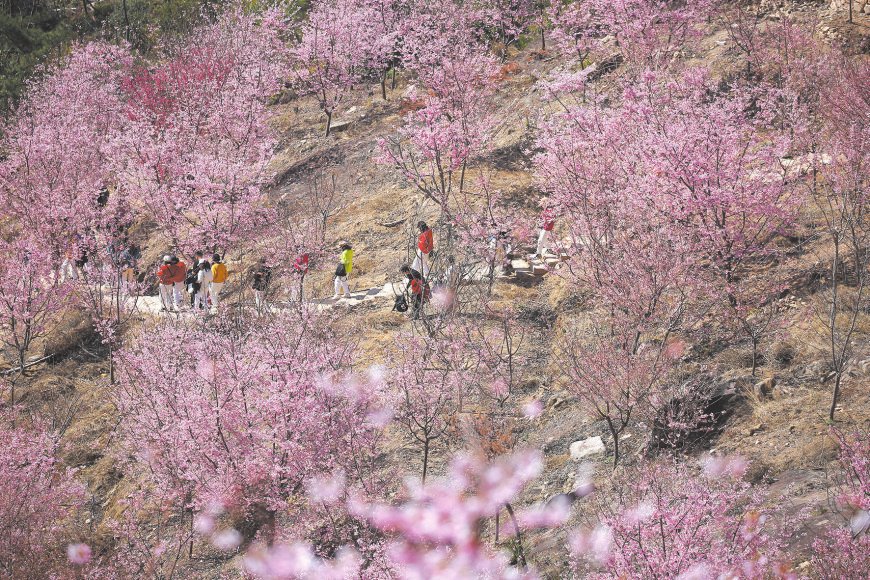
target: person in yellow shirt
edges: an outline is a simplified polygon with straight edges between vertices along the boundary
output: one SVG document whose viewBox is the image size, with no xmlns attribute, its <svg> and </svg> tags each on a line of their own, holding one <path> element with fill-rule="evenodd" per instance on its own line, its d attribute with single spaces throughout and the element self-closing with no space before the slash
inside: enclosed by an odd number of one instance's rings
<svg viewBox="0 0 870 580">
<path fill-rule="evenodd" d="M 342 241 L 340 245 L 339 265 L 337 267 L 335 272 L 334 289 L 334 299 L 338 299 L 343 289 L 344 297 L 349 298 L 350 294 L 349 287 L 347 279 L 352 270 L 353 250 L 350 244 L 346 241 Z"/>
<path fill-rule="evenodd" d="M 221 256 L 216 253 L 212 256 L 212 264 L 211 269 L 212 279 L 209 292 L 213 309 L 217 311 L 219 304 L 219 299 L 221 290 L 225 283 L 228 275 L 227 269 L 225 265 L 221 260 Z"/>
</svg>

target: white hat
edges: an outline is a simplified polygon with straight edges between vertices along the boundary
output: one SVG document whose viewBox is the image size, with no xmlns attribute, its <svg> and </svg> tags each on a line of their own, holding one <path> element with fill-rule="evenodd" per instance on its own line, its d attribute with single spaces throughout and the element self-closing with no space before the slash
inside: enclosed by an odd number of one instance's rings
<svg viewBox="0 0 870 580">
<path fill-rule="evenodd" d="M 172 258 L 170 255 L 164 255 L 162 260 L 163 260 L 164 263 L 168 263 L 171 262 Z"/>
</svg>

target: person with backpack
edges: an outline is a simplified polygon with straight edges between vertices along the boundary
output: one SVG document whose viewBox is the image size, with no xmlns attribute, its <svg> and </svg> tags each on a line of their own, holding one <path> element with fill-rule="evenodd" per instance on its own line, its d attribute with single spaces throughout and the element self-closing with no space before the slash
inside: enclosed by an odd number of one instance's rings
<svg viewBox="0 0 870 580">
<path fill-rule="evenodd" d="M 257 311 L 261 313 L 265 305 L 265 294 L 268 288 L 272 273 L 272 269 L 266 264 L 266 258 L 261 258 L 255 271 L 254 271 L 252 287 L 254 294 Z M 295 269 L 296 264 L 293 265 Z"/>
<path fill-rule="evenodd" d="M 421 272 L 424 278 L 428 278 L 430 267 L 430 254 L 434 248 L 434 237 L 431 228 L 423 221 L 418 221 L 418 228 L 420 232 L 417 241 L 416 254 L 415 259 L 411 267 L 419 272 Z"/>
<path fill-rule="evenodd" d="M 191 307 L 194 307 L 196 296 L 200 289 L 200 286 L 198 280 L 199 266 L 203 261 L 203 252 L 197 251 L 194 255 L 194 260 L 187 272 L 185 284 L 189 297 Z"/>
<path fill-rule="evenodd" d="M 213 280 L 212 265 L 208 261 L 203 259 L 199 263 L 195 268 L 197 269 L 197 280 L 198 290 L 195 296 L 194 305 L 194 310 L 204 309 L 208 309 L 208 302 L 211 285 Z"/>
<path fill-rule="evenodd" d="M 174 282 L 177 272 L 177 266 L 172 263 L 172 256 L 168 255 L 163 255 L 162 264 L 158 269 L 156 275 L 158 279 L 158 287 L 163 311 L 178 310 L 178 306 L 175 301 L 173 292 L 174 286 Z"/>
<path fill-rule="evenodd" d="M 333 300 L 339 298 L 342 290 L 344 297 L 348 298 L 351 296 L 347 279 L 352 270 L 353 252 L 351 244 L 346 241 L 341 241 L 340 248 L 339 262 L 335 272 Z"/>
<path fill-rule="evenodd" d="M 195 259 L 193 263 L 187 271 L 185 280 L 185 284 L 189 297 L 191 307 L 194 308 L 196 297 L 200 289 L 200 286 L 198 281 L 199 263 Z"/>
<path fill-rule="evenodd" d="M 215 253 L 212 257 L 212 266 L 211 264 L 212 279 L 209 290 L 213 309 L 217 311 L 219 304 L 219 295 L 228 277 L 228 272 L 225 264 L 223 263 L 219 254 Z"/>
<path fill-rule="evenodd" d="M 419 319 L 423 304 L 429 301 L 431 293 L 429 284 L 420 272 L 404 264 L 399 270 L 408 280 L 405 291 L 410 293 L 411 298 L 413 319 Z"/>
</svg>

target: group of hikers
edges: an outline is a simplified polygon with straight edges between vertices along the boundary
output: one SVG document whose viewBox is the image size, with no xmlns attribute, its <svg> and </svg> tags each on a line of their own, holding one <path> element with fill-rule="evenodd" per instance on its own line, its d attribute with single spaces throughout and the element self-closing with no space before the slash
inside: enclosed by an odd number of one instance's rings
<svg viewBox="0 0 870 580">
<path fill-rule="evenodd" d="M 164 255 L 156 274 L 161 302 L 161 311 L 179 311 L 185 306 L 184 291 L 188 294 L 187 302 L 194 312 L 217 312 L 220 306 L 221 293 L 228 278 L 229 272 L 220 254 L 214 252 L 209 259 L 202 251 L 197 251 L 194 256 L 192 265 L 188 268 L 184 261 L 174 255 Z M 265 258 L 260 258 L 253 273 L 251 286 L 254 294 L 257 311 L 262 312 L 266 306 L 266 295 L 272 279 L 272 269 Z M 296 259 L 293 265 L 294 272 L 304 276 L 308 269 L 309 255 L 304 253 Z"/>
<path fill-rule="evenodd" d="M 193 263 L 189 269 L 183 261 L 174 255 L 164 255 L 156 274 L 163 311 L 179 311 L 184 303 L 183 293 L 186 288 L 188 294 L 190 306 L 196 311 L 218 310 L 220 303 L 220 294 L 228 276 L 228 271 L 219 254 L 213 254 L 210 261 L 205 257 L 203 252 L 199 251 L 194 254 Z"/>
<path fill-rule="evenodd" d="M 429 298 L 431 293 L 429 283 L 427 279 L 431 268 L 430 255 L 434 249 L 434 236 L 432 230 L 423 220 L 418 223 L 419 234 L 415 251 L 415 258 L 411 266 L 403 265 L 400 270 L 402 274 L 408 281 L 404 292 L 410 295 L 414 317 L 418 318 L 423 305 Z M 334 276 L 334 291 L 333 300 L 341 297 L 350 298 L 351 296 L 347 277 L 352 273 L 354 251 L 351 244 L 346 241 L 341 241 L 339 245 L 339 257 Z M 407 301 L 397 300 L 396 309 L 403 311 L 407 310 Z"/>
<path fill-rule="evenodd" d="M 218 311 L 220 304 L 220 295 L 228 276 L 227 268 L 219 254 L 215 253 L 209 258 L 200 251 L 194 254 L 193 264 L 189 267 L 175 255 L 165 255 L 156 273 L 163 311 L 179 311 L 185 302 L 183 295 L 186 289 L 190 307 L 195 311 Z M 430 275 L 435 246 L 434 233 L 425 221 L 419 221 L 413 263 L 401 265 L 400 272 L 406 283 L 403 293 L 397 297 L 394 309 L 404 313 L 411 307 L 413 319 L 419 319 L 424 305 L 430 300 L 432 293 Z M 351 297 L 348 279 L 353 269 L 354 250 L 349 241 L 339 242 L 339 253 L 333 281 L 334 299 Z M 265 297 L 272 277 L 272 270 L 263 257 L 254 272 L 252 284 L 257 310 L 261 311 L 266 305 Z M 548 236 L 554 229 L 555 217 L 546 207 L 542 213 L 536 252 L 529 257 L 544 256 L 547 251 Z M 133 281 L 138 250 L 135 246 L 129 246 L 117 256 L 123 279 Z M 506 232 L 500 232 L 489 241 L 493 249 L 502 247 L 505 265 L 510 263 L 512 249 Z M 293 264 L 294 272 L 304 276 L 309 266 L 309 254 L 301 254 Z M 456 282 L 456 266 L 449 257 L 443 280 L 448 287 Z"/>
<path fill-rule="evenodd" d="M 412 265 L 401 265 L 400 272 L 407 281 L 402 295 L 397 296 L 394 309 L 402 312 L 407 311 L 409 305 L 406 295 L 410 298 L 413 319 L 419 319 L 424 305 L 428 302 L 431 296 L 430 273 L 434 248 L 434 233 L 424 220 L 417 223 L 419 230 Z M 348 277 L 352 270 L 354 253 L 351 244 L 345 240 L 339 243 L 339 262 L 335 271 L 333 299 L 350 296 Z M 543 259 L 548 251 L 549 236 L 554 229 L 556 216 L 553 210 L 542 200 L 544 208 L 540 216 L 539 231 L 535 254 L 529 254 L 529 258 L 539 257 Z M 495 257 L 500 249 L 503 256 L 502 265 L 504 273 L 510 273 L 513 254 L 508 232 L 501 231 L 490 238 L 490 247 Z M 457 284 L 457 269 L 453 260 L 448 258 L 446 271 L 443 276 L 444 282 L 448 289 Z"/>
</svg>

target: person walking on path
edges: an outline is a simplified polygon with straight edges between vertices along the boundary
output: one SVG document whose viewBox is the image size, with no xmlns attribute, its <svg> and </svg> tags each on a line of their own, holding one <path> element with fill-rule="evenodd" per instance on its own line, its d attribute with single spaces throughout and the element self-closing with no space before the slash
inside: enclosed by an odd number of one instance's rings
<svg viewBox="0 0 870 580">
<path fill-rule="evenodd" d="M 178 306 L 175 301 L 173 290 L 178 268 L 178 266 L 172 262 L 172 256 L 166 254 L 162 260 L 162 264 L 157 271 L 157 276 L 159 284 L 159 293 L 161 300 L 163 311 L 178 310 Z"/>
<path fill-rule="evenodd" d="M 342 241 L 340 245 L 341 252 L 339 256 L 339 263 L 335 270 L 334 289 L 333 299 L 338 299 L 342 290 L 344 297 L 349 298 L 350 294 L 348 282 L 348 277 L 352 271 L 353 251 L 351 244 L 346 241 Z"/>
<path fill-rule="evenodd" d="M 203 260 L 195 267 L 197 270 L 197 292 L 194 299 L 194 310 L 204 309 L 208 309 L 208 301 L 211 284 L 213 280 L 212 266 L 207 260 Z"/>
<path fill-rule="evenodd" d="M 548 237 L 553 230 L 555 225 L 555 214 L 552 208 L 548 206 L 547 200 L 542 200 L 543 210 L 540 216 L 540 228 L 537 245 L 536 252 L 532 257 L 539 257 L 543 259 L 548 249 Z"/>
<path fill-rule="evenodd" d="M 122 286 L 125 293 L 130 294 L 130 289 L 135 285 L 136 281 L 138 261 L 141 255 L 139 247 L 135 244 L 129 244 L 119 253 L 119 258 L 121 273 Z"/>
<path fill-rule="evenodd" d="M 424 278 L 428 278 L 430 267 L 430 254 L 434 248 L 434 239 L 433 232 L 424 221 L 419 221 L 418 226 L 420 233 L 418 237 L 415 259 L 411 267 L 421 273 Z"/>
<path fill-rule="evenodd" d="M 423 275 L 418 271 L 404 264 L 399 270 L 408 280 L 405 291 L 410 292 L 412 305 L 412 319 L 419 319 L 423 304 L 428 302 L 431 293 L 429 285 L 425 280 Z"/>
<path fill-rule="evenodd" d="M 299 302 L 302 303 L 303 299 L 304 279 L 309 269 L 310 257 L 308 253 L 303 253 L 297 257 L 293 265 L 293 273 L 298 277 L 297 297 Z"/>
<path fill-rule="evenodd" d="M 195 259 L 192 265 L 187 271 L 185 282 L 186 288 L 190 298 L 190 303 L 191 307 L 194 307 L 197 294 L 199 293 L 200 287 L 198 280 L 199 266 L 201 262 Z"/>
<path fill-rule="evenodd" d="M 215 253 L 212 257 L 212 263 L 211 268 L 212 278 L 209 291 L 213 308 L 216 312 L 219 307 L 219 296 L 228 276 L 228 271 L 219 254 Z"/>
<path fill-rule="evenodd" d="M 265 295 L 268 289 L 272 274 L 272 269 L 266 263 L 266 258 L 261 258 L 254 273 L 252 287 L 254 294 L 256 306 L 258 314 L 262 313 L 265 306 Z"/>
<path fill-rule="evenodd" d="M 184 291 L 187 268 L 186 264 L 176 256 L 172 255 L 171 258 L 171 262 L 174 266 L 173 285 L 173 296 L 177 308 L 180 309 L 183 303 L 183 295 Z"/>
</svg>

